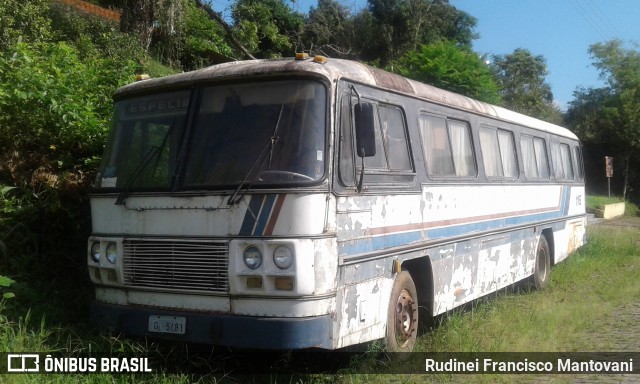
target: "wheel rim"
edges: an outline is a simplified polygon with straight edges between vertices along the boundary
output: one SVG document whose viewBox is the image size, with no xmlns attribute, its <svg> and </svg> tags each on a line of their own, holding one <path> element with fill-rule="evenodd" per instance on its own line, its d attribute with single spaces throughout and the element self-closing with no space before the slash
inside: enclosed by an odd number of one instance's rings
<svg viewBox="0 0 640 384">
<path fill-rule="evenodd" d="M 538 265 L 538 275 L 541 281 L 545 281 L 546 280 L 548 271 L 547 270 L 547 253 L 545 248 L 543 247 L 542 246 L 539 250 L 538 255 L 538 261 L 537 259 Z"/>
<path fill-rule="evenodd" d="M 395 334 L 396 340 L 399 346 L 402 347 L 406 346 L 408 342 L 412 339 L 415 332 L 416 322 L 417 304 L 408 290 L 403 289 L 400 294 L 396 303 L 395 320 Z"/>
</svg>

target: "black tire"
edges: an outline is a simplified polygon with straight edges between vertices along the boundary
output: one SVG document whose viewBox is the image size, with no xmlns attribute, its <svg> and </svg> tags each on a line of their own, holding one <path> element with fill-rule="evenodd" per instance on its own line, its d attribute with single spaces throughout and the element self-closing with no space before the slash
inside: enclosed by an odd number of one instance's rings
<svg viewBox="0 0 640 384">
<path fill-rule="evenodd" d="M 541 234 L 538 244 L 536 255 L 534 274 L 531 279 L 532 287 L 538 290 L 542 290 L 548 285 L 550 272 L 550 250 L 545 236 Z"/>
<path fill-rule="evenodd" d="M 394 282 L 388 306 L 387 321 L 385 340 L 386 349 L 390 352 L 412 352 L 416 341 L 418 325 L 418 304 L 416 288 L 410 274 L 406 270 L 398 273 Z"/>
</svg>

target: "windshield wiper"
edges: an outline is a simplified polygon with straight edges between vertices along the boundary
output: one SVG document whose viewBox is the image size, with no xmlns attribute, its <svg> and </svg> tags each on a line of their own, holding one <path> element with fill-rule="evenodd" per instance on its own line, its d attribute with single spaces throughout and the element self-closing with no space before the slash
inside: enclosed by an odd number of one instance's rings
<svg viewBox="0 0 640 384">
<path fill-rule="evenodd" d="M 152 146 L 138 165 L 134 171 L 132 175 L 128 180 L 124 188 L 118 196 L 116 200 L 115 205 L 123 205 L 125 200 L 128 195 L 133 184 L 151 161 L 153 157 L 160 153 L 160 147 L 156 146 Z"/>
<path fill-rule="evenodd" d="M 265 159 L 269 158 L 269 165 L 270 167 L 275 145 L 279 138 L 277 135 L 279 124 L 282 116 L 284 105 L 281 105 L 279 115 L 274 130 L 273 134 L 269 139 L 269 140 L 252 165 L 243 179 L 239 184 L 227 201 L 227 205 L 234 205 L 238 203 L 242 197 L 242 195 L 238 196 L 243 187 L 253 172 L 257 165 L 261 167 Z M 263 156 L 269 149 L 269 156 Z M 249 183 L 246 188 L 245 191 L 250 188 L 251 184 Z"/>
<path fill-rule="evenodd" d="M 167 131 L 160 145 L 161 146 L 152 146 L 145 155 L 141 161 L 136 167 L 130 178 L 127 181 L 122 192 L 118 196 L 114 205 L 123 205 L 128 195 L 133 184 L 146 168 L 147 166 L 155 156 L 158 156 L 151 176 L 153 177 L 160 161 L 160 155 L 165 146 L 174 126 L 172 124 Z"/>
</svg>

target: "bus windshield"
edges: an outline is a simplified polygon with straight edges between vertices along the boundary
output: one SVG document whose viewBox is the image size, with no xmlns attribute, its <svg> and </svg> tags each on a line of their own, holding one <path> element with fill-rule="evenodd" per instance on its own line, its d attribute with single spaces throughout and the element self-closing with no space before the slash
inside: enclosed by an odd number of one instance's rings
<svg viewBox="0 0 640 384">
<path fill-rule="evenodd" d="M 245 182 L 265 185 L 315 182 L 323 178 L 325 170 L 326 89 L 321 83 L 313 81 L 289 80 L 236 84 L 214 85 L 203 88 L 198 110 L 193 119 L 187 119 L 191 91 L 178 91 L 117 101 L 111 136 L 96 183 L 99 188 L 172 189 L 230 188 Z M 179 155 L 186 150 L 186 156 Z"/>
</svg>

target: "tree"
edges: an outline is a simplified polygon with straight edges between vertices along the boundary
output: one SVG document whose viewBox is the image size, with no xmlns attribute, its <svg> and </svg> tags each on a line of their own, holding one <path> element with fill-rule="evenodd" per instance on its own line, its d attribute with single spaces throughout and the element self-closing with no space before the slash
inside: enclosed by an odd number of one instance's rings
<svg viewBox="0 0 640 384">
<path fill-rule="evenodd" d="M 570 103 L 570 107 L 567 114 L 568 120 L 576 131 L 586 142 L 608 147 L 622 159 L 624 179 L 623 184 L 623 197 L 627 198 L 631 186 L 635 181 L 634 166 L 640 159 L 636 154 L 640 149 L 640 54 L 637 50 L 625 48 L 621 40 L 613 40 L 608 42 L 595 44 L 590 47 L 589 51 L 594 61 L 594 66 L 600 70 L 602 78 L 608 82 L 606 87 L 597 89 L 579 90 L 574 93 L 575 100 Z"/>
<path fill-rule="evenodd" d="M 553 96 L 550 85 L 545 81 L 545 77 L 548 73 L 546 62 L 543 56 L 533 56 L 528 50 L 519 48 L 509 55 L 495 55 L 493 65 L 498 84 L 502 89 L 502 97 L 507 108 L 548 121 L 557 122 L 561 121 L 559 109 L 553 105 Z"/>
<path fill-rule="evenodd" d="M 143 48 L 147 52 L 153 48 L 156 52 L 157 56 L 163 59 L 165 63 L 174 64 L 181 54 L 184 19 L 188 0 L 123 0 L 123 10 L 120 22 L 120 31 L 130 33 L 138 37 Z"/>
<path fill-rule="evenodd" d="M 589 183 L 589 187 L 597 193 L 606 193 L 607 191 L 603 163 L 604 157 L 613 155 L 617 158 L 614 164 L 618 168 L 617 154 L 622 152 L 624 145 L 617 133 L 616 126 L 620 125 L 615 96 L 611 93 L 609 88 L 578 88 L 573 93 L 574 99 L 569 103 L 569 107 L 565 115 L 566 122 L 572 131 L 581 139 L 583 146 L 583 154 L 585 169 Z M 617 179 L 614 179 L 614 188 L 618 187 L 616 183 Z"/>
<path fill-rule="evenodd" d="M 153 0 L 123 0 L 123 10 L 120 21 L 120 28 L 121 32 L 130 33 L 136 35 L 140 40 L 141 45 L 146 52 L 148 50 L 151 44 L 154 26 L 153 24 L 155 16 L 154 6 L 156 2 Z"/>
<path fill-rule="evenodd" d="M 303 43 L 307 45 L 303 47 L 328 56 L 347 58 L 354 54 L 354 44 L 356 34 L 353 19 L 348 9 L 344 6 L 334 0 L 319 0 L 317 7 L 311 7 L 308 15 L 305 20 L 305 25 L 303 37 Z"/>
<path fill-rule="evenodd" d="M 370 61 L 378 61 L 380 65 L 384 67 L 401 57 L 405 52 L 418 49 L 420 45 L 429 44 L 441 40 L 455 41 L 458 45 L 470 47 L 471 41 L 475 36 L 472 31 L 476 23 L 476 19 L 452 6 L 445 0 L 368 0 L 370 17 L 368 26 L 365 35 L 368 40 L 363 48 L 363 59 Z"/>
<path fill-rule="evenodd" d="M 499 89 L 494 79 L 492 69 L 484 63 L 484 59 L 469 49 L 458 47 L 453 41 L 443 41 L 421 46 L 419 50 L 409 52 L 397 62 L 397 71 L 404 76 L 490 103 L 497 104 L 501 102 Z"/>
<path fill-rule="evenodd" d="M 243 56 L 249 59 L 256 59 L 243 44 L 235 37 L 234 32 L 232 26 L 225 21 L 220 14 L 214 11 L 209 4 L 207 4 L 202 0 L 195 0 L 197 7 L 205 11 L 211 20 L 212 20 L 219 24 L 225 32 L 225 35 L 229 41 L 232 46 L 233 46 L 241 52 Z"/>
<path fill-rule="evenodd" d="M 304 17 L 300 14 L 295 12 L 282 0 L 237 0 L 232 9 L 232 15 L 234 22 L 234 33 L 238 38 L 256 57 L 265 58 L 270 58 L 294 55 L 297 43 L 299 45 L 304 23 Z"/>
<path fill-rule="evenodd" d="M 183 69 L 188 70 L 194 69 L 217 62 L 229 61 L 234 55 L 233 49 L 225 40 L 225 32 L 222 26 L 210 17 L 203 8 L 199 8 L 195 2 L 189 2 L 186 8 L 185 23 L 183 28 L 182 41 L 183 48 L 182 53 L 181 62 Z"/>
</svg>

